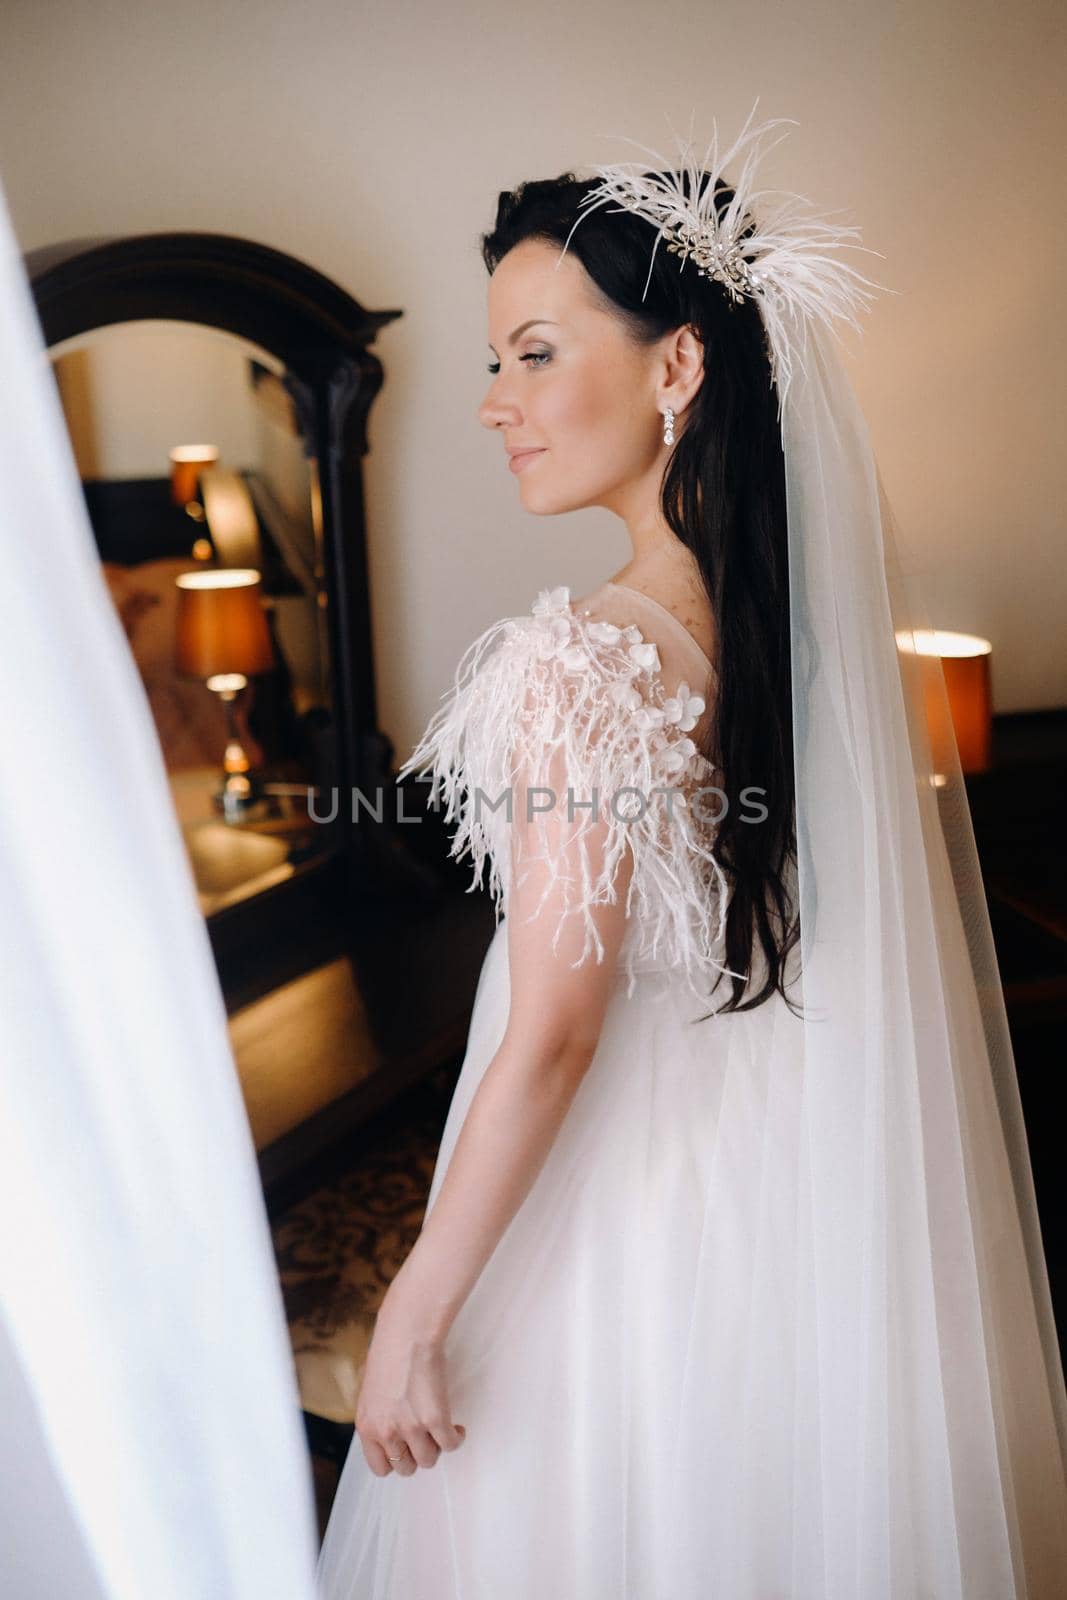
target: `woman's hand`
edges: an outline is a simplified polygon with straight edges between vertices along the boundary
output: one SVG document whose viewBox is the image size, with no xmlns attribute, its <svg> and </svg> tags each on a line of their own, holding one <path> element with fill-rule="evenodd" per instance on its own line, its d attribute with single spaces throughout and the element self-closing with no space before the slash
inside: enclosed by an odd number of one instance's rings
<svg viewBox="0 0 1067 1600">
<path fill-rule="evenodd" d="M 356 1400 L 355 1425 L 368 1465 L 377 1476 L 386 1476 L 391 1471 L 410 1477 L 418 1467 L 433 1467 L 442 1450 L 454 1450 L 464 1441 L 466 1429 L 452 1422 L 447 1390 L 443 1339 L 426 1335 L 407 1312 L 401 1300 L 386 1294 L 377 1318 Z"/>
</svg>

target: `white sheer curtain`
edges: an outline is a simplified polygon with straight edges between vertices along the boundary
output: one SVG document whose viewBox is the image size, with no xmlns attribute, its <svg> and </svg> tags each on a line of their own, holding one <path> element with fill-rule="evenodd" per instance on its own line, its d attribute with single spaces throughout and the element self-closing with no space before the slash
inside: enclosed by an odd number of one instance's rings
<svg viewBox="0 0 1067 1600">
<path fill-rule="evenodd" d="M 101 576 L 58 399 L 5 202 L 0 198 L 0 700 L 4 709 L 0 764 L 0 1121 L 0 1538 L 4 1592 L 21 1600 L 304 1600 L 313 1596 L 316 1539 L 310 1471 L 299 1418 L 299 1402 L 254 1152 L 228 1041 L 225 1013 L 144 694 Z"/>
</svg>

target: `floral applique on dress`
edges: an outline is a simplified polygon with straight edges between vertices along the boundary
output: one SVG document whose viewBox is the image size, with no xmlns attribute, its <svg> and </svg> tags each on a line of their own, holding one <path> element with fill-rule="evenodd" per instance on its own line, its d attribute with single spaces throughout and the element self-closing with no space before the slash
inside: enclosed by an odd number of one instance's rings
<svg viewBox="0 0 1067 1600">
<path fill-rule="evenodd" d="M 713 850 L 717 803 L 694 807 L 694 793 L 713 784 L 715 771 L 690 736 L 705 708 L 704 698 L 683 681 L 670 696 L 665 691 L 658 648 L 635 624 L 622 625 L 574 611 L 567 585 L 540 591 L 526 616 L 503 618 L 480 635 L 461 657 L 453 684 L 399 775 L 431 769 L 430 802 L 447 799 L 446 821 L 458 821 L 450 852 L 459 861 L 469 854 L 475 867 L 471 889 L 482 886 L 485 871 L 499 922 L 514 871 L 533 859 L 547 865 L 555 904 L 564 904 L 553 947 L 566 917 L 582 917 L 586 936 L 578 966 L 592 952 L 604 959 L 592 907 L 615 902 L 618 865 L 627 847 L 634 857 L 625 910 L 631 923 L 622 952 L 632 994 L 636 967 L 653 963 L 682 971 L 703 1001 L 719 973 L 729 887 Z M 527 794 L 547 797 L 519 807 Z"/>
</svg>

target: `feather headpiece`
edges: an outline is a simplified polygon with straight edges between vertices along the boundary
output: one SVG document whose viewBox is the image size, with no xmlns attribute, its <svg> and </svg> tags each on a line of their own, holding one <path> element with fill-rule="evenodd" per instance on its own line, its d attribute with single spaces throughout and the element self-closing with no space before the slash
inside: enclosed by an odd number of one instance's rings
<svg viewBox="0 0 1067 1600">
<path fill-rule="evenodd" d="M 561 260 L 578 225 L 596 209 L 612 203 L 613 211 L 631 210 L 657 229 L 642 298 L 646 296 L 660 240 L 679 257 L 680 270 L 691 260 L 700 274 L 719 283 L 734 302 L 755 298 L 762 314 L 780 407 L 786 397 L 795 362 L 801 366 L 805 323 L 810 317 L 830 326 L 840 316 L 858 330 L 854 312 L 865 309 L 881 288 L 832 253 L 842 248 L 864 250 L 855 227 L 840 225 L 813 213 L 805 197 L 788 191 L 754 188 L 755 174 L 764 154 L 786 135 L 765 146 L 766 135 L 791 118 L 776 118 L 750 127 L 758 99 L 734 143 L 720 155 L 717 122 L 702 162 L 697 160 L 692 140 L 676 137 L 677 162 L 634 140 L 623 140 L 654 159 L 654 171 L 644 161 L 593 166 L 601 181 L 579 201 L 582 209 L 564 243 Z M 734 161 L 743 161 L 737 177 L 731 183 L 724 172 Z M 724 185 L 734 192 L 721 210 L 716 199 Z"/>
</svg>

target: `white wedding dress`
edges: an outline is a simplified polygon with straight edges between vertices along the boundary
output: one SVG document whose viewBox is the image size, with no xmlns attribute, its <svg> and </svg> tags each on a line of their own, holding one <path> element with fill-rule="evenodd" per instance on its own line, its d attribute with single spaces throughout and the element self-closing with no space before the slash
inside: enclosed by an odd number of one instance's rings
<svg viewBox="0 0 1067 1600">
<path fill-rule="evenodd" d="M 683 624 L 650 597 L 609 582 L 572 605 L 566 588 L 541 592 L 529 616 L 502 619 L 477 639 L 458 666 L 456 682 L 404 770 L 430 766 L 458 825 L 452 850 L 470 855 L 505 912 L 513 867 L 505 811 L 474 806 L 471 794 L 499 797 L 518 768 L 579 802 L 597 789 L 606 833 L 579 810 L 568 830 L 567 872 L 551 903 L 584 924 L 590 964 L 598 952 L 591 907 L 608 899 L 618 850 L 633 849 L 628 927 L 598 1047 L 545 1164 L 452 1326 L 445 1347 L 453 1419 L 468 1430 L 463 1444 L 409 1477 L 373 1475 L 354 1437 L 318 1559 L 322 1600 L 975 1600 L 1014 1596 L 1000 1480 L 984 1470 L 908 1369 L 907 1303 L 886 1309 L 887 1370 L 864 1370 L 857 1379 L 883 1429 L 831 1412 L 837 1345 L 818 1294 L 820 1219 L 808 1168 L 803 1026 L 779 994 L 751 1011 L 699 1019 L 730 996 L 728 978 L 709 996 L 721 957 L 723 887 L 713 855 L 714 821 L 701 821 L 692 793 L 716 781 L 735 805 L 740 797 L 699 755 L 713 668 Z M 498 925 L 481 972 L 464 1063 L 446 1123 L 428 1203 L 432 1209 L 470 1101 L 506 1030 L 510 982 L 505 920 Z M 638 816 L 604 808 L 621 788 L 649 797 L 658 785 L 682 790 L 669 821 L 655 800 Z M 980 1414 L 988 1377 L 962 1349 L 958 1380 Z"/>
</svg>

